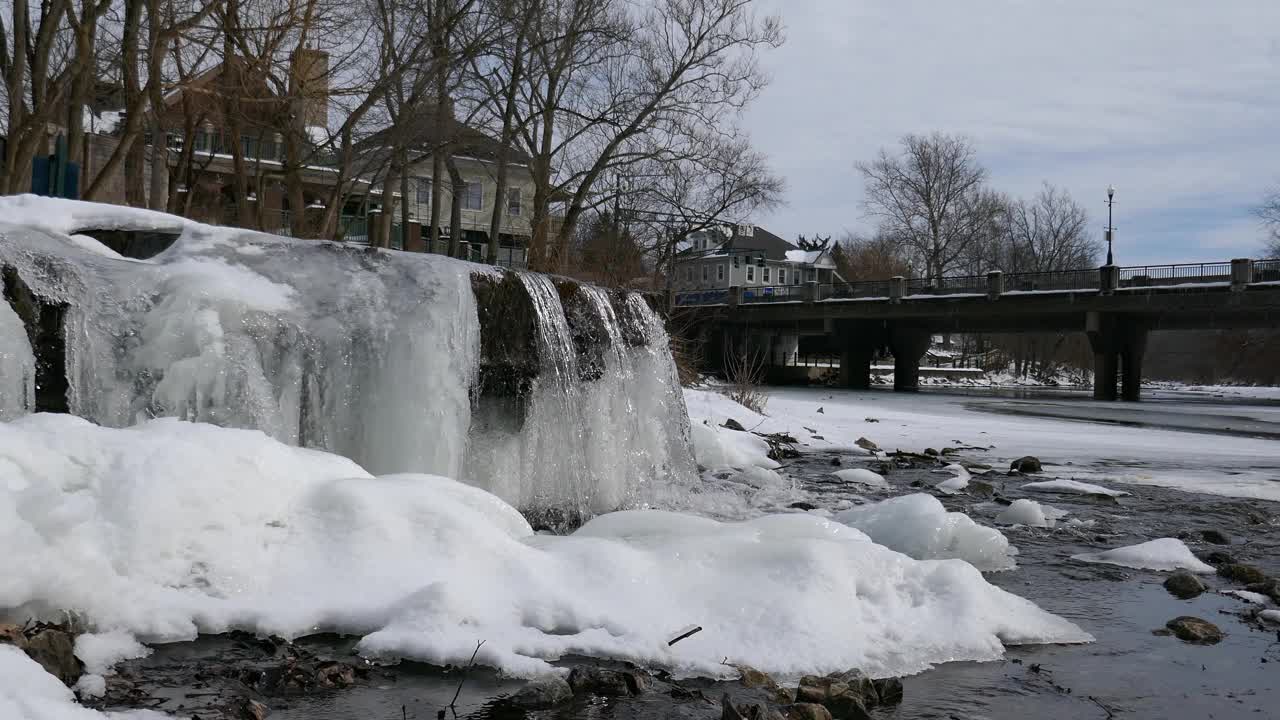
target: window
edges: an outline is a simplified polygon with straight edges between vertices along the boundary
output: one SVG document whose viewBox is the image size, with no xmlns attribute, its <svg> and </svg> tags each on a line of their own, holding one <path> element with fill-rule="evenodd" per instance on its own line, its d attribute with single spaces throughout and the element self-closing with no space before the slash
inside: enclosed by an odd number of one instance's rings
<svg viewBox="0 0 1280 720">
<path fill-rule="evenodd" d="M 243 156 L 247 158 L 258 158 L 258 138 L 247 135 L 241 135 L 241 147 Z"/>
<path fill-rule="evenodd" d="M 770 277 L 771 275 L 771 269 L 767 266 L 762 269 L 762 280 L 764 284 L 768 285 L 771 281 Z"/>
<path fill-rule="evenodd" d="M 755 266 L 748 264 L 746 267 L 746 279 L 747 283 L 754 283 L 755 279 Z"/>
<path fill-rule="evenodd" d="M 798 268 L 793 274 L 793 285 L 799 285 L 801 282 L 801 277 L 802 273 Z"/>
<path fill-rule="evenodd" d="M 514 216 L 520 216 L 522 212 L 521 188 L 510 188 L 507 192 L 507 205 L 508 214 Z"/>
<path fill-rule="evenodd" d="M 786 285 L 786 270 L 783 268 L 779 268 L 778 273 L 778 285 Z"/>
<path fill-rule="evenodd" d="M 725 278 L 725 265 L 719 264 L 717 267 L 717 281 L 723 281 Z"/>
<path fill-rule="evenodd" d="M 708 281 L 709 277 L 709 266 L 705 264 L 701 266 L 701 280 L 704 282 Z"/>
<path fill-rule="evenodd" d="M 421 177 L 415 178 L 415 187 L 416 203 L 424 205 L 428 205 L 431 199 L 432 183 L 431 178 Z"/>
<path fill-rule="evenodd" d="M 483 207 L 483 186 L 477 182 L 475 183 L 467 183 L 463 197 L 463 208 L 467 210 L 481 210 Z"/>
<path fill-rule="evenodd" d="M 694 279 L 693 267 L 688 265 L 685 269 L 685 280 L 691 283 Z"/>
<path fill-rule="evenodd" d="M 808 269 L 810 270 L 806 270 L 806 280 L 810 281 L 814 281 L 816 278 L 816 270 L 812 269 Z"/>
</svg>

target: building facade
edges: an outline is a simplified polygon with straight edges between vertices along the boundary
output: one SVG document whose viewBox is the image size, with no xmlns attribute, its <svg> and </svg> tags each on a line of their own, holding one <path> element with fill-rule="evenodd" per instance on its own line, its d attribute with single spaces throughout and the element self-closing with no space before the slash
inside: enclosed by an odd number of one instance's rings
<svg viewBox="0 0 1280 720">
<path fill-rule="evenodd" d="M 674 289 L 678 292 L 724 291 L 733 286 L 742 288 L 743 295 L 748 298 L 758 295 L 802 298 L 804 282 L 815 282 L 824 284 L 841 281 L 827 250 L 805 250 L 757 226 L 739 226 L 729 238 L 715 231 L 705 231 L 692 234 L 676 260 Z"/>
</svg>

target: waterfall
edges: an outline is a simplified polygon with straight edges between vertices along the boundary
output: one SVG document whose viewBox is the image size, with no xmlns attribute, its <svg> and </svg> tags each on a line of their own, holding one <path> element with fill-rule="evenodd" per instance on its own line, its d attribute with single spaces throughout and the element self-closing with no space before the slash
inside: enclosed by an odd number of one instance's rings
<svg viewBox="0 0 1280 720">
<path fill-rule="evenodd" d="M 533 273 L 510 273 L 434 255 L 369 250 L 325 242 L 299 241 L 185 222 L 175 243 L 152 259 L 131 260 L 93 252 L 92 241 L 49 230 L 0 224 L 0 264 L 16 274 L 40 301 L 59 306 L 69 411 L 103 425 L 121 427 L 160 415 L 262 431 L 280 441 L 344 454 L 374 473 L 419 472 L 454 477 L 489 490 L 526 511 L 556 511 L 569 520 L 622 506 L 644 504 L 652 487 L 695 477 L 688 445 L 688 424 L 661 320 L 639 295 L 605 290 Z M 32 410 L 32 355 L 19 318 L 5 302 L 0 307 L 0 418 Z"/>
</svg>

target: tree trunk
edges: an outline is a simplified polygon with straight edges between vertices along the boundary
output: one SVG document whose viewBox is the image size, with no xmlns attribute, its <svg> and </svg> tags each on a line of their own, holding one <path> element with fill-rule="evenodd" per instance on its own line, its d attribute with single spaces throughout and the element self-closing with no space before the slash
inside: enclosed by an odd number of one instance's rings
<svg viewBox="0 0 1280 720">
<path fill-rule="evenodd" d="M 452 192 L 450 211 L 450 237 L 448 253 L 450 257 L 459 257 L 459 251 L 462 241 L 462 205 L 466 189 L 466 184 L 450 151 L 446 158 L 445 163 L 450 177 Z"/>
</svg>

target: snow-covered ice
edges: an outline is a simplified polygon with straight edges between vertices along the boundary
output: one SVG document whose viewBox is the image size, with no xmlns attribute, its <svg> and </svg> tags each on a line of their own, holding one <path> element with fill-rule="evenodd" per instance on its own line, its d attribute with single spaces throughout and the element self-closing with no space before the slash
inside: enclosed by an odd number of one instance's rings
<svg viewBox="0 0 1280 720">
<path fill-rule="evenodd" d="M 1127 492 L 1111 489 L 1098 485 L 1065 479 L 1027 483 L 1021 486 L 1022 491 L 1068 494 L 1097 495 L 1113 497 L 1121 497 L 1131 495 Z"/>
<path fill-rule="evenodd" d="M 939 472 L 949 472 L 954 476 L 933 486 L 941 492 L 950 495 L 956 494 L 967 487 L 971 479 L 971 476 L 967 469 L 960 465 L 952 463 L 946 466 Z"/>
<path fill-rule="evenodd" d="M 886 489 L 890 486 L 883 476 L 873 471 L 863 468 L 851 468 L 836 471 L 832 473 L 842 481 L 877 489 Z"/>
<path fill-rule="evenodd" d="M 1161 538 L 1142 543 L 1100 552 L 1073 555 L 1072 559 L 1085 562 L 1109 564 L 1139 569 L 1166 571 L 1182 569 L 1197 573 L 1214 573 L 1214 568 L 1198 559 L 1182 541 L 1175 538 Z"/>
<path fill-rule="evenodd" d="M 1052 528 L 1056 522 L 1067 514 L 1065 511 L 1027 499 L 1017 499 L 999 513 L 995 519 L 996 523 L 1006 525 L 1024 525 L 1033 527 Z"/>
<path fill-rule="evenodd" d="M 172 720 L 173 716 L 146 710 L 138 710 L 116 713 L 104 713 L 83 707 L 76 703 L 73 692 L 21 650 L 13 646 L 0 644 L 0 718 L 7 720 Z"/>
<path fill-rule="evenodd" d="M 947 511 L 938 499 L 930 495 L 919 493 L 889 499 L 838 512 L 834 519 L 864 532 L 875 542 L 918 559 L 953 558 L 965 560 L 983 571 L 1006 570 L 1015 567 L 1016 550 L 998 530 L 980 525 L 963 513 Z"/>
<path fill-rule="evenodd" d="M 547 660 L 571 653 L 622 658 L 670 667 L 678 672 L 720 674 L 724 656 L 787 676 L 860 667 L 873 674 L 911 673 L 942 661 L 998 658 L 1005 643 L 1079 642 L 1091 639 L 1080 628 L 986 582 L 971 564 L 957 560 L 916 560 L 869 541 L 862 532 L 812 514 L 771 515 L 733 524 L 662 511 L 631 511 L 600 516 L 569 537 L 537 535 L 515 509 L 482 489 L 422 474 L 374 477 L 344 457 L 283 445 L 262 433 L 161 418 L 126 429 L 103 428 L 67 415 L 33 415 L 0 425 L 0 463 L 8 480 L 0 488 L 0 605 L 19 615 L 49 616 L 73 609 L 99 633 L 88 653 L 98 661 L 132 651 L 120 631 L 146 641 L 176 640 L 236 628 L 291 637 L 329 629 L 364 635 L 360 651 L 375 657 L 407 657 L 435 663 L 463 662 L 483 639 L 479 660 L 520 676 L 547 671 Z M 669 648 L 669 634 L 694 621 L 705 631 Z M 988 543 L 999 546 L 999 533 L 985 531 Z"/>
</svg>

